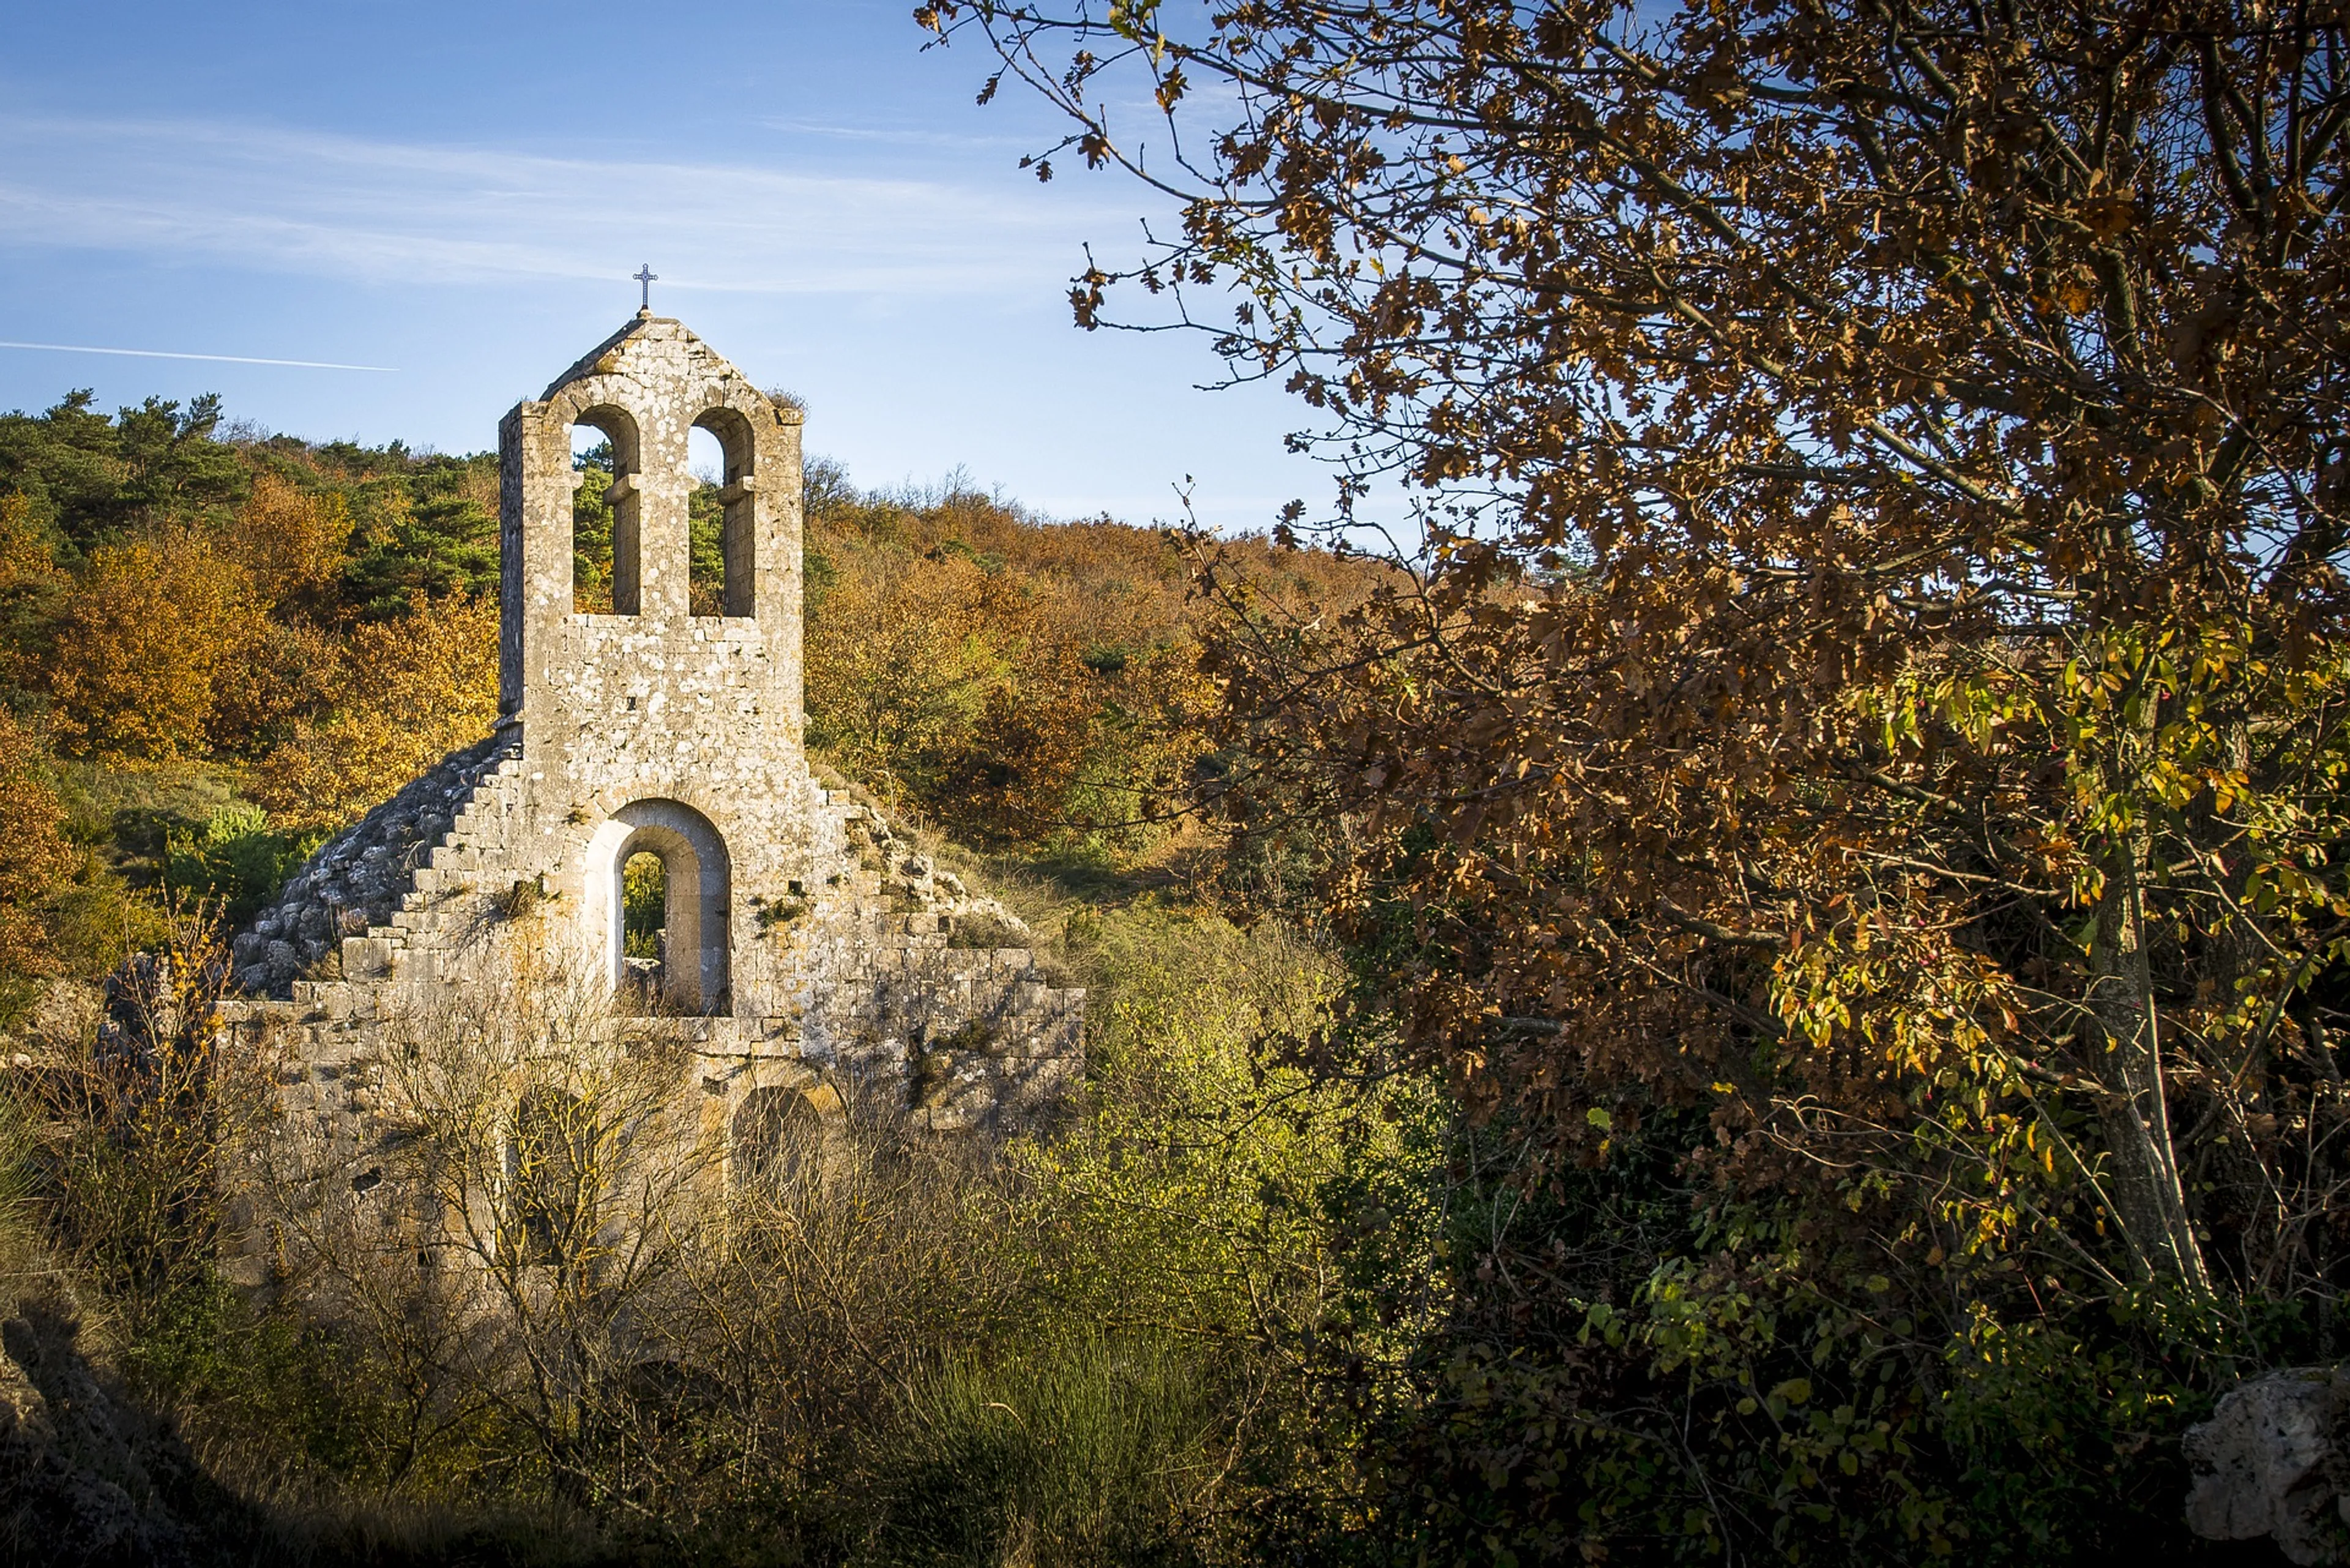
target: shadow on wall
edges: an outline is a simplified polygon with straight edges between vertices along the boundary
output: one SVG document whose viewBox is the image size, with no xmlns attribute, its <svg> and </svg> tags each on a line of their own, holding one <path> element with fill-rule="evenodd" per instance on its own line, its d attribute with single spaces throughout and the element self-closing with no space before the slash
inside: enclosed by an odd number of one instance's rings
<svg viewBox="0 0 2350 1568">
<path fill-rule="evenodd" d="M 209 1477 L 167 1421 L 145 1410 L 95 1369 L 78 1344 L 78 1324 L 68 1307 L 53 1301 L 26 1301 L 0 1329 L 0 1562 L 54 1563 L 170 1563 L 188 1561 L 194 1547 L 222 1548 L 255 1533 L 258 1517 Z"/>
</svg>

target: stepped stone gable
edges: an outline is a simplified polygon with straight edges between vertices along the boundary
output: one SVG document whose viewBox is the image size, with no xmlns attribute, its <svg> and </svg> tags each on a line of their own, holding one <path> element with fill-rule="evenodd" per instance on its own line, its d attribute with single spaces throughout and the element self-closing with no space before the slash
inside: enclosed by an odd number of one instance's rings
<svg viewBox="0 0 2350 1568">
<path fill-rule="evenodd" d="M 448 758 L 320 850 L 231 950 L 237 990 L 225 1021 L 274 1049 L 287 1123 L 348 1156 L 366 1148 L 384 1026 L 400 1012 L 512 974 L 524 954 L 554 951 L 618 996 L 639 997 L 626 1029 L 683 1041 L 693 1061 L 683 1084 L 703 1125 L 724 1129 L 754 1090 L 799 1087 L 818 1108 L 880 1093 L 939 1132 L 1013 1126 L 1049 1104 L 1079 1064 L 1083 994 L 1042 972 L 1016 919 L 914 851 L 879 814 L 813 778 L 803 749 L 800 413 L 772 401 L 678 322 L 642 314 L 503 421 L 501 720 L 494 734 Z M 572 427 L 599 430 L 614 452 L 614 614 L 574 612 Z M 693 616 L 689 600 L 688 435 L 699 424 L 723 446 L 723 614 Z M 666 876 L 665 950 L 645 997 L 623 946 L 622 867 L 640 852 L 659 856 Z"/>
</svg>

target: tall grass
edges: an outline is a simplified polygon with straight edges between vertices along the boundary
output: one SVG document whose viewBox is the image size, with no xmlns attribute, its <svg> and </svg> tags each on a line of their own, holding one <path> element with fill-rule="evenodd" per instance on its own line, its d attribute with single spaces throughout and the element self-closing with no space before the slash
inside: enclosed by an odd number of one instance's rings
<svg viewBox="0 0 2350 1568">
<path fill-rule="evenodd" d="M 1222 1404 L 1210 1369 L 1194 1355 L 1151 1338 L 1088 1336 L 1042 1344 L 991 1362 L 968 1355 L 949 1360 L 920 1385 L 881 1452 L 875 1483 L 882 1518 L 867 1559 L 878 1568 L 1059 1568 L 1098 1563 L 1174 1563 L 1199 1561 L 1201 1538 L 1194 1503 L 1222 1465 L 1217 1447 Z"/>
</svg>

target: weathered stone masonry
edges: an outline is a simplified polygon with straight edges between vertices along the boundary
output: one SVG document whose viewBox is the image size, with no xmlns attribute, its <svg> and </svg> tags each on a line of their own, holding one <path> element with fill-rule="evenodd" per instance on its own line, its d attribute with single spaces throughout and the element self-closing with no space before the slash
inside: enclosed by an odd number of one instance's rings
<svg viewBox="0 0 2350 1568">
<path fill-rule="evenodd" d="M 1052 984 L 1026 948 L 960 945 L 1017 939 L 1018 922 L 909 848 L 877 815 L 813 779 L 803 750 L 801 423 L 675 321 L 641 315 L 503 421 L 501 721 L 493 736 L 450 757 L 322 849 L 232 950 L 238 990 L 226 1023 L 272 1044 L 288 1124 L 345 1149 L 362 1147 L 385 1020 L 514 962 L 519 909 L 612 987 L 622 981 L 620 870 L 634 854 L 656 853 L 666 869 L 668 948 L 660 1010 L 699 1060 L 690 1080 L 716 1127 L 753 1091 L 798 1088 L 824 1105 L 851 1085 L 901 1096 L 910 1113 L 937 1131 L 1002 1127 L 1049 1102 L 1078 1064 L 1083 992 Z M 572 585 L 575 424 L 600 430 L 615 453 L 614 615 L 575 614 Z M 724 448 L 724 614 L 695 618 L 688 606 L 688 435 L 701 425 Z"/>
</svg>

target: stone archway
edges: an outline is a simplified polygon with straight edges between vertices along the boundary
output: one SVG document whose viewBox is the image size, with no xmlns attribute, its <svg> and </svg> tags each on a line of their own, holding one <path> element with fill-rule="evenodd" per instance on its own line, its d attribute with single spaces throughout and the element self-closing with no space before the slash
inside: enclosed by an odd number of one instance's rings
<svg viewBox="0 0 2350 1568">
<path fill-rule="evenodd" d="M 600 953 L 605 981 L 618 994 L 626 976 L 623 877 L 629 859 L 642 853 L 659 857 L 664 873 L 666 950 L 660 973 L 660 1012 L 722 1016 L 731 1008 L 731 863 L 723 838 L 702 813 L 673 800 L 648 799 L 624 805 L 599 827 L 589 843 L 586 912 L 591 940 Z"/>
<path fill-rule="evenodd" d="M 821 1184 L 842 1131 L 846 1113 L 839 1093 L 827 1084 L 808 1083 L 754 1088 L 743 1096 L 730 1122 L 728 1155 L 729 1182 L 736 1192 L 777 1198 L 812 1182 Z"/>
</svg>

